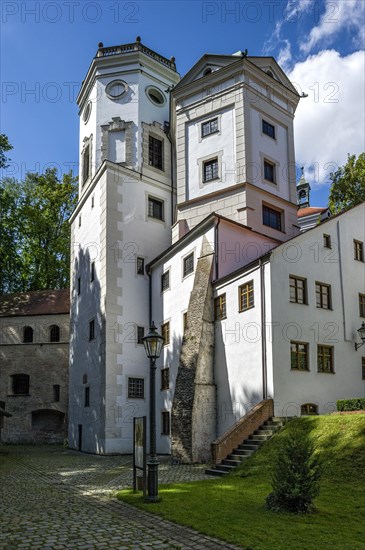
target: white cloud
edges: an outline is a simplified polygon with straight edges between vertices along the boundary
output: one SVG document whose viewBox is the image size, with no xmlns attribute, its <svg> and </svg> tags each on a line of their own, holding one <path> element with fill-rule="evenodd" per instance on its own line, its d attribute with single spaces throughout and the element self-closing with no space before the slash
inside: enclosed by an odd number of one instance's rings
<svg viewBox="0 0 365 550">
<path fill-rule="evenodd" d="M 309 53 L 316 46 L 320 43 L 329 44 L 330 40 L 341 31 L 345 29 L 350 30 L 353 34 L 353 44 L 357 47 L 364 47 L 364 39 L 365 35 L 364 24 L 364 11 L 365 7 L 363 2 L 358 0 L 334 1 L 330 0 L 326 0 L 325 10 L 320 19 L 319 24 L 311 29 L 307 42 L 301 42 L 300 49 L 305 53 Z"/>
<path fill-rule="evenodd" d="M 313 166 L 315 171 L 310 174 L 306 172 L 308 179 L 314 186 L 324 184 L 328 179 L 329 173 L 346 162 L 348 153 L 357 154 L 365 150 L 364 125 L 364 73 L 365 51 L 357 51 L 343 58 L 336 50 L 324 50 L 295 65 L 291 72 L 287 73 L 290 80 L 300 86 L 299 92 L 303 91 L 308 94 L 307 98 L 301 100 L 296 112 L 295 125 L 295 135 L 296 157 L 297 162 L 307 167 Z"/>
<path fill-rule="evenodd" d="M 283 68 L 284 71 L 288 70 L 291 65 L 292 58 L 290 42 L 287 40 L 285 40 L 285 45 L 284 47 L 280 49 L 277 61 L 279 65 Z"/>
</svg>

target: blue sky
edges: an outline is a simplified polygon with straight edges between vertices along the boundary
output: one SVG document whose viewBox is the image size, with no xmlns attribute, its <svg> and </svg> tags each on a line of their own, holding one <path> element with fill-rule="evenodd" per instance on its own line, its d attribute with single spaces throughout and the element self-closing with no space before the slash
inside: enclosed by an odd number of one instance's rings
<svg viewBox="0 0 365 550">
<path fill-rule="evenodd" d="M 134 42 L 138 34 L 145 45 L 167 57 L 175 56 L 178 70 L 182 76 L 204 53 L 228 54 L 247 48 L 249 55 L 271 55 L 275 57 L 298 88 L 309 95 L 298 106 L 295 124 L 297 165 L 305 165 L 305 173 L 312 186 L 312 205 L 326 204 L 328 193 L 328 173 L 346 161 L 347 153 L 359 153 L 365 150 L 364 137 L 364 2 L 360 0 L 284 0 L 227 2 L 165 1 L 134 2 L 104 1 L 1 1 L 1 132 L 6 133 L 14 147 L 6 175 L 22 178 L 26 171 L 43 171 L 47 166 L 56 165 L 63 172 L 78 162 L 78 110 L 74 99 L 100 41 L 106 46 Z"/>
</svg>

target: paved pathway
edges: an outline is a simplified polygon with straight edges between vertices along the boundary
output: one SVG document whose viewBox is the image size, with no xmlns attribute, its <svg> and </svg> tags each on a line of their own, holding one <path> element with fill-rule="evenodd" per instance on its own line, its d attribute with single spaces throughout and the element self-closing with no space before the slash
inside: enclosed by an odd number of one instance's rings
<svg viewBox="0 0 365 550">
<path fill-rule="evenodd" d="M 187 528 L 178 526 L 148 513 L 142 512 L 115 499 L 115 490 L 131 486 L 131 457 L 120 456 L 104 457 L 89 455 L 53 446 L 44 447 L 8 446 L 8 455 L 0 454 L 0 550 L 31 549 L 118 549 L 122 550 L 175 548 L 200 550 L 207 549 L 238 548 L 232 545 L 207 537 Z M 169 458 L 161 458 L 160 481 L 165 483 L 176 481 L 207 479 L 202 466 L 171 465 Z"/>
</svg>

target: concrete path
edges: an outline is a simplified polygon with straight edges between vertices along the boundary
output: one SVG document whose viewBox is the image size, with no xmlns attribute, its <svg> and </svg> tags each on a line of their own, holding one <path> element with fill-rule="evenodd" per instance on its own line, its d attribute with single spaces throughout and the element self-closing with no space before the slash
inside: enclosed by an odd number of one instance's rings
<svg viewBox="0 0 365 550">
<path fill-rule="evenodd" d="M 28 446 L 9 446 L 4 449 L 10 454 L 0 454 L 0 549 L 79 549 L 159 549 L 168 548 L 201 550 L 205 549 L 238 548 L 230 544 L 207 537 L 192 530 L 161 519 L 154 515 L 139 511 L 115 499 L 115 490 L 132 486 L 131 457 L 122 456 L 102 457 L 84 454 L 53 446 L 34 447 Z M 206 479 L 203 466 L 171 465 L 169 457 L 162 457 L 160 468 L 160 483 Z"/>
</svg>

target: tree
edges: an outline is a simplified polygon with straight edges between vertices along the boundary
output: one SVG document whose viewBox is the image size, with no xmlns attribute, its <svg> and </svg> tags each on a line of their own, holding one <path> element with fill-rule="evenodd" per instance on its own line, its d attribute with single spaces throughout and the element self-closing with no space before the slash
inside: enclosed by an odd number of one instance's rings
<svg viewBox="0 0 365 550">
<path fill-rule="evenodd" d="M 70 228 L 68 220 L 76 205 L 77 199 L 77 179 L 70 174 L 64 175 L 60 181 L 56 169 L 49 169 L 43 174 L 27 174 L 25 181 L 5 180 L 0 183 L 0 237 L 2 241 L 0 248 L 0 264 L 6 266 L 0 277 L 0 293 L 45 289 L 55 289 L 68 287 L 69 281 L 70 241 Z"/>
<path fill-rule="evenodd" d="M 331 186 L 329 200 L 329 208 L 333 214 L 337 214 L 365 201 L 365 153 L 361 153 L 356 160 L 356 155 L 348 155 L 348 160 L 346 164 L 333 173 L 330 174 Z"/>
<path fill-rule="evenodd" d="M 13 148 L 11 144 L 9 143 L 8 138 L 5 134 L 0 134 L 0 169 L 5 168 L 7 160 L 10 160 L 6 157 L 5 153 Z"/>
<path fill-rule="evenodd" d="M 289 434 L 284 438 L 280 447 L 278 453 L 272 476 L 272 493 L 267 496 L 267 507 L 275 511 L 285 511 L 297 513 L 306 512 L 310 511 L 313 500 L 319 493 L 320 468 L 318 459 L 314 453 L 314 448 L 308 436 L 302 432 L 294 431 Z"/>
</svg>

